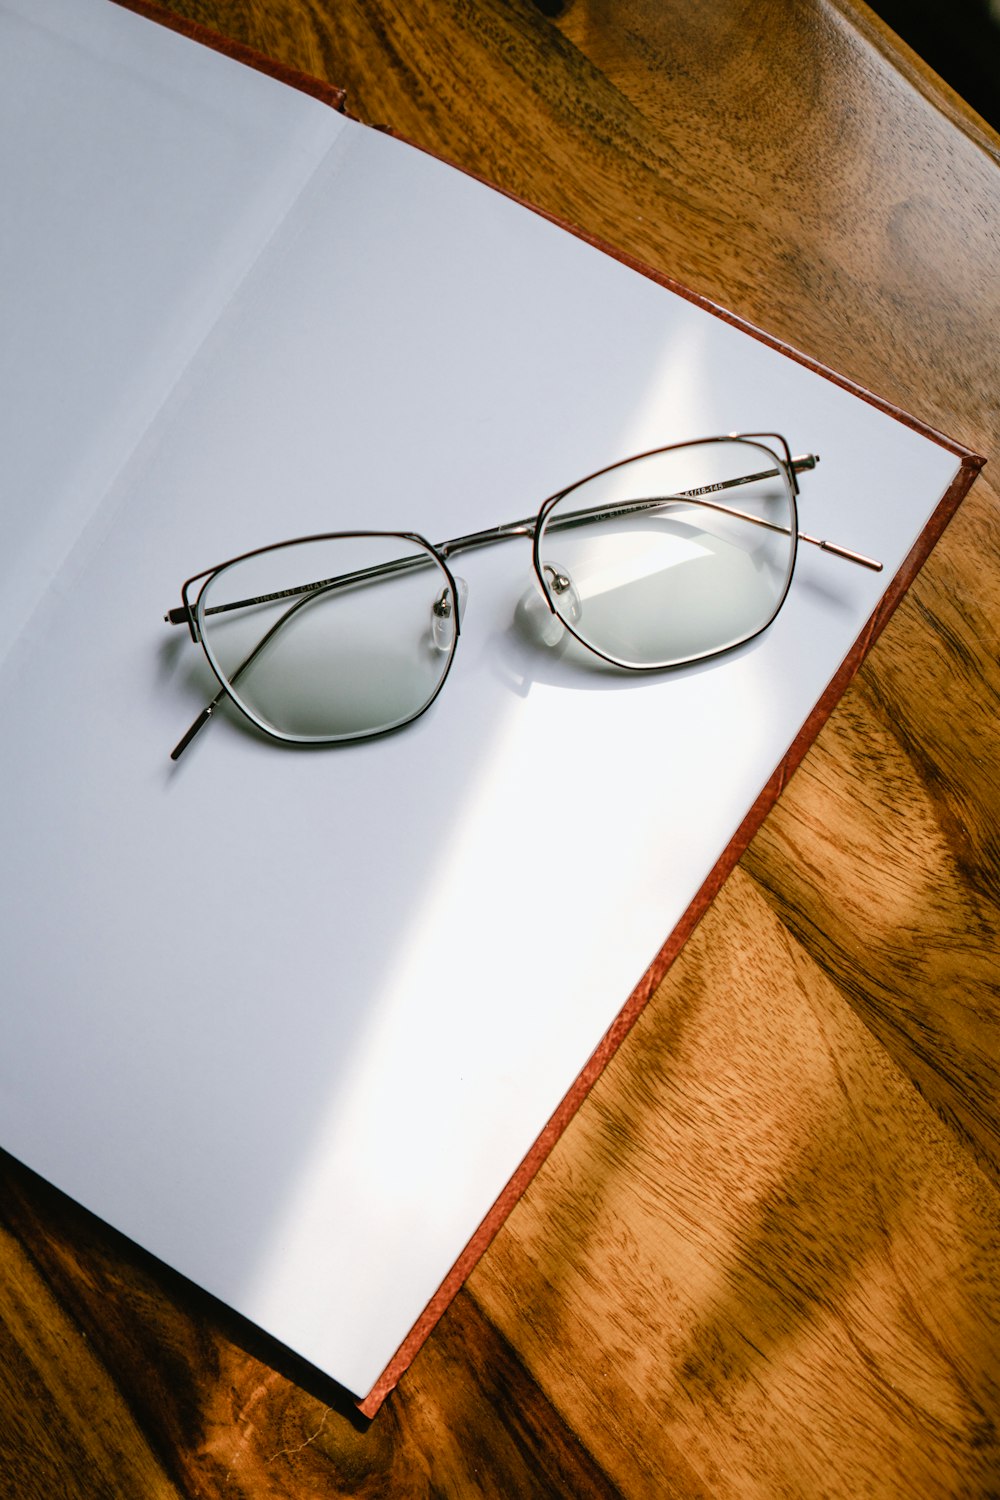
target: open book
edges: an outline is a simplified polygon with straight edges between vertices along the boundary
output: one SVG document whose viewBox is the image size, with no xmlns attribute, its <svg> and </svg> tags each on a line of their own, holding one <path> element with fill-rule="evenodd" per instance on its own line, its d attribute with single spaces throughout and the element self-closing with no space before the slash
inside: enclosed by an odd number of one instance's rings
<svg viewBox="0 0 1000 1500">
<path fill-rule="evenodd" d="M 127 1235 L 289 1345 L 375 1409 L 544 1154 L 744 845 L 974 475 L 979 460 L 695 298 L 642 273 L 428 154 L 353 121 L 329 102 L 103 0 L 0 0 L 0 182 L 3 194 L 0 588 L 2 934 L 5 1047 L 0 1055 L 0 1144 Z M 222 710 L 175 763 L 168 754 L 205 702 L 206 667 L 186 630 L 163 623 L 185 578 L 232 556 L 285 538 L 339 530 L 416 531 L 436 542 L 529 516 L 561 486 L 640 450 L 721 433 L 778 431 L 821 464 L 800 476 L 802 529 L 882 561 L 881 574 L 805 545 L 785 604 L 769 629 L 725 657 L 657 674 L 594 670 L 526 628 L 532 541 L 522 534 L 462 558 L 469 593 L 448 688 L 413 725 L 389 737 L 327 750 L 289 750 Z"/>
</svg>

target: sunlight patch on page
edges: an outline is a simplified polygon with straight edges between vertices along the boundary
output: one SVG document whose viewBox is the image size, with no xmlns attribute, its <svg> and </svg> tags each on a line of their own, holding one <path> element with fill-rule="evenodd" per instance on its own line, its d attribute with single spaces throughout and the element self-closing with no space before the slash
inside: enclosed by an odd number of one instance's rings
<svg viewBox="0 0 1000 1500">
<path fill-rule="evenodd" d="M 671 537 L 668 547 L 642 549 L 633 543 L 628 549 L 618 549 L 616 555 L 605 564 L 596 568 L 588 568 L 585 583 L 585 595 L 587 599 L 614 592 L 629 585 L 655 578 L 685 563 L 691 563 L 711 555 L 711 549 L 701 543 L 689 538 Z M 583 586 L 583 580 L 576 581 Z"/>
</svg>

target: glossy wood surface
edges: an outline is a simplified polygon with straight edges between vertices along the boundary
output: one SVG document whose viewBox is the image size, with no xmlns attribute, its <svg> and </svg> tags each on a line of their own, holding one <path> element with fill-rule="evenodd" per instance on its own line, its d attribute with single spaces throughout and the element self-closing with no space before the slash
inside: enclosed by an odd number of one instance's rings
<svg viewBox="0 0 1000 1500">
<path fill-rule="evenodd" d="M 1000 1495 L 1000 790 L 998 619 L 1000 615 L 1000 141 L 853 0 L 572 0 L 555 19 L 522 0 L 170 0 L 170 9 L 347 89 L 351 113 L 409 136 L 676 277 L 989 457 L 989 464 L 760 833 L 553 1154 L 376 1420 L 367 1424 L 332 1386 L 126 1244 L 11 1161 L 0 1159 L 0 1494 L 13 1500 L 367 1496 L 404 1497 L 984 1497 Z"/>
</svg>

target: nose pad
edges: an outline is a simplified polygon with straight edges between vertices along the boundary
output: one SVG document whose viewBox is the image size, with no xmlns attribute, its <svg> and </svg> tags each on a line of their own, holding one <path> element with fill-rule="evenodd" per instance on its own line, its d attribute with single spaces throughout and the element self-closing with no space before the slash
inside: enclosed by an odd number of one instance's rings
<svg viewBox="0 0 1000 1500">
<path fill-rule="evenodd" d="M 455 580 L 458 597 L 458 609 L 456 614 L 451 587 L 445 587 L 432 606 L 431 635 L 434 648 L 442 652 L 447 652 L 452 649 L 468 597 L 468 583 L 462 578 L 457 576 Z"/>
<path fill-rule="evenodd" d="M 565 633 L 565 627 L 557 615 L 552 612 L 537 586 L 537 582 L 524 595 L 518 604 L 518 611 L 525 622 L 531 638 L 547 647 L 557 646 Z"/>
<path fill-rule="evenodd" d="M 518 609 L 533 638 L 548 647 L 555 647 L 563 639 L 566 623 L 575 624 L 582 615 L 582 602 L 573 580 L 564 568 L 557 564 L 544 564 L 543 569 L 545 576 L 545 596 L 540 592 L 537 583 L 521 599 Z"/>
<path fill-rule="evenodd" d="M 582 613 L 582 603 L 579 593 L 571 576 L 564 568 L 555 563 L 545 563 L 544 568 L 549 594 L 553 605 L 562 621 L 572 625 L 580 620 Z"/>
</svg>

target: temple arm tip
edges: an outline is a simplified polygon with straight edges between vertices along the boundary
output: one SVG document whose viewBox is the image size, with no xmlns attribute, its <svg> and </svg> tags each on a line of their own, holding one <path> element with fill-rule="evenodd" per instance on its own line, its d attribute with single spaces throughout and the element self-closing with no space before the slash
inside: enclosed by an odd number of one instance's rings
<svg viewBox="0 0 1000 1500">
<path fill-rule="evenodd" d="M 211 716 L 216 706 L 214 702 L 207 706 L 195 720 L 178 743 L 170 753 L 171 761 L 177 761 L 196 735 Z"/>
<path fill-rule="evenodd" d="M 882 572 L 884 566 L 882 562 L 825 540 L 821 540 L 817 543 L 821 549 L 828 551 L 837 556 L 875 572 Z M 811 538 L 804 538 L 811 541 Z"/>
</svg>

